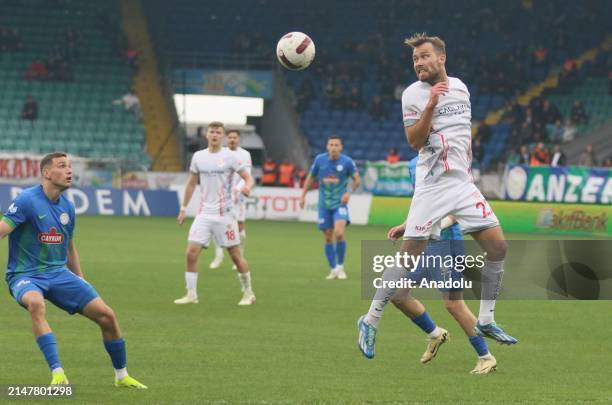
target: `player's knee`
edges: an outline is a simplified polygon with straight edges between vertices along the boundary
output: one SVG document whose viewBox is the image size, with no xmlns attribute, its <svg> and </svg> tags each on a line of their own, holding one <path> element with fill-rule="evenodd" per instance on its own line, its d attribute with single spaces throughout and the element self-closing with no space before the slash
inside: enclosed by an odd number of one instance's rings
<svg viewBox="0 0 612 405">
<path fill-rule="evenodd" d="M 340 241 L 344 240 L 344 231 L 336 231 L 335 230 L 334 235 L 336 241 Z"/>
<path fill-rule="evenodd" d="M 106 327 L 113 327 L 116 323 L 116 316 L 113 310 L 109 306 L 105 305 L 104 308 L 102 308 L 98 317 L 98 322 L 101 326 Z"/>
<path fill-rule="evenodd" d="M 487 258 L 490 260 L 497 261 L 504 260 L 506 256 L 508 248 L 507 246 L 507 242 L 502 240 L 503 241 L 495 241 L 489 244 L 489 248 L 487 251 Z"/>
<path fill-rule="evenodd" d="M 199 251 L 196 251 L 192 249 L 187 249 L 186 253 L 186 257 L 188 261 L 193 262 L 197 261 L 197 259 L 199 255 Z"/>
<path fill-rule="evenodd" d="M 44 300 L 41 298 L 36 298 L 29 300 L 27 304 L 27 309 L 31 314 L 33 316 L 38 316 L 36 317 L 44 316 L 46 310 Z"/>
<path fill-rule="evenodd" d="M 460 311 L 462 307 L 462 301 L 458 300 L 449 299 L 445 300 L 445 306 L 448 312 L 452 314 L 457 314 L 455 313 L 461 312 Z"/>
</svg>

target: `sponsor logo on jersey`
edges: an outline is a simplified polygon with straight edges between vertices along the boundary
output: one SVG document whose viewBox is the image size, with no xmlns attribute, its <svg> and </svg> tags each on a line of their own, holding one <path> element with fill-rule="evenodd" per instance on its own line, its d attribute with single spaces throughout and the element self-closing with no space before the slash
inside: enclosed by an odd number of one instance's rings
<svg viewBox="0 0 612 405">
<path fill-rule="evenodd" d="M 41 233 L 38 235 L 38 239 L 40 243 L 47 244 L 62 244 L 64 241 L 64 235 L 60 233 L 58 233 L 56 228 L 52 227 L 49 231 L 48 233 Z"/>
<path fill-rule="evenodd" d="M 223 167 L 225 164 L 225 163 L 224 159 L 220 158 L 217 163 L 218 168 L 219 167 Z"/>
<path fill-rule="evenodd" d="M 66 225 L 70 222 L 69 215 L 66 213 L 62 213 L 59 218 L 60 222 L 62 225 Z"/>
<path fill-rule="evenodd" d="M 343 170 L 343 165 L 339 164 L 340 165 L 337 165 L 336 169 L 339 173 L 340 172 Z"/>
<path fill-rule="evenodd" d="M 22 286 L 24 286 L 31 283 L 30 280 L 22 280 L 18 282 L 15 287 L 18 288 Z"/>
<path fill-rule="evenodd" d="M 422 232 L 423 232 L 431 228 L 432 226 L 432 222 L 430 219 L 426 224 L 422 225 L 416 225 L 415 228 L 417 231 Z"/>
<path fill-rule="evenodd" d="M 341 183 L 340 182 L 340 180 L 338 176 L 332 175 L 328 175 L 323 177 L 322 182 L 327 185 L 332 185 Z"/>
<path fill-rule="evenodd" d="M 442 115 L 449 114 L 455 115 L 465 113 L 463 112 L 469 111 L 471 110 L 470 105 L 465 103 L 460 103 L 458 104 L 454 104 L 448 105 L 438 109 L 438 114 Z"/>
</svg>

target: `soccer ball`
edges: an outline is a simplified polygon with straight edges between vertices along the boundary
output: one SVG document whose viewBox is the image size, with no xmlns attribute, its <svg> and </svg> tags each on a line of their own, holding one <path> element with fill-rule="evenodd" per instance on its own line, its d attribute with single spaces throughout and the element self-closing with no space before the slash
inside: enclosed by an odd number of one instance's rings
<svg viewBox="0 0 612 405">
<path fill-rule="evenodd" d="M 315 44 L 308 35 L 300 32 L 290 32 L 282 37 L 278 42 L 276 52 L 279 63 L 286 68 L 290 70 L 302 70 L 308 67 L 314 59 L 315 53 Z"/>
</svg>

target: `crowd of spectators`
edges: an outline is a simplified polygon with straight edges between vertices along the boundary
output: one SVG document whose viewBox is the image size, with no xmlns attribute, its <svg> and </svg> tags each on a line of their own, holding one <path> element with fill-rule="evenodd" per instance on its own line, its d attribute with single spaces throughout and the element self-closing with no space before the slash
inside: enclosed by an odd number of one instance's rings
<svg viewBox="0 0 612 405">
<path fill-rule="evenodd" d="M 73 69 L 73 64 L 76 63 L 79 57 L 79 51 L 80 35 L 76 29 L 69 27 L 61 33 L 60 37 L 57 43 L 51 48 L 48 56 L 45 60 L 37 59 L 32 62 L 24 74 L 24 79 L 30 81 L 30 80 L 51 81 L 69 82 L 74 80 Z"/>
</svg>

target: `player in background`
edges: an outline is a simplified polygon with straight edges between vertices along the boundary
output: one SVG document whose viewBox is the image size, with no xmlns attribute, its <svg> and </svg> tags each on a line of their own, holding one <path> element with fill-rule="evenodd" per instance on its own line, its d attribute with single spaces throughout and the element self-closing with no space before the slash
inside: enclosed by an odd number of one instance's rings
<svg viewBox="0 0 612 405">
<path fill-rule="evenodd" d="M 445 68 L 446 55 L 444 42 L 440 38 L 417 34 L 405 41 L 413 50 L 413 64 L 418 80 L 407 88 L 402 95 L 402 105 L 405 134 L 411 147 L 420 152 L 416 173 L 416 187 L 406 223 L 399 227 L 404 230 L 402 251 L 414 257 L 424 251 L 430 238 L 438 239 L 441 229 L 441 221 L 449 215 L 453 215 L 461 227 L 462 231 L 471 235 L 487 253 L 487 259 L 482 270 L 483 284 L 478 321 L 475 328 L 478 334 L 505 344 L 516 344 L 517 340 L 503 331 L 494 321 L 494 308 L 501 285 L 507 245 L 499 222 L 485 198 L 474 184 L 471 172 L 471 108 L 468 89 L 462 81 L 454 77 L 448 77 Z M 385 307 L 395 292 L 392 288 L 377 291 L 366 316 L 359 320 L 359 346 L 366 357 L 373 357 L 376 332 Z"/>
<path fill-rule="evenodd" d="M 177 219 L 180 226 L 185 221 L 185 210 L 190 201 L 199 179 L 201 189 L 200 208 L 190 228 L 186 253 L 186 271 L 185 276 L 187 292 L 185 296 L 174 301 L 175 304 L 199 303 L 197 294 L 198 258 L 203 248 L 208 248 L 213 237 L 222 247 L 227 248 L 230 257 L 236 266 L 243 296 L 238 305 L 250 305 L 255 303 L 255 296 L 252 289 L 249 268 L 240 251 L 240 236 L 237 223 L 232 211 L 232 178 L 238 174 L 245 182 L 240 193 L 248 197 L 254 183 L 248 169 L 248 163 L 240 160 L 237 154 L 222 146 L 225 134 L 224 125 L 220 122 L 211 122 L 208 126 L 207 133 L 208 147 L 195 153 L 192 158 L 189 176 L 181 208 Z"/>
<path fill-rule="evenodd" d="M 440 289 L 446 309 L 452 315 L 468 337 L 470 343 L 476 352 L 478 357 L 476 367 L 469 373 L 476 374 L 485 374 L 496 370 L 497 362 L 493 355 L 489 352 L 486 340 L 475 332 L 476 318 L 464 301 L 462 288 L 455 289 Z M 400 289 L 392 298 L 393 304 L 418 326 L 428 336 L 426 349 L 421 358 L 423 364 L 430 362 L 436 356 L 441 345 L 446 342 L 449 337 L 448 331 L 436 325 L 420 301 L 410 296 L 410 289 Z M 459 226 L 451 215 L 442 220 L 440 241 L 430 242 L 424 254 L 425 256 L 442 257 L 455 257 L 465 255 L 465 251 L 463 243 L 463 235 Z M 409 273 L 407 278 L 412 280 L 419 285 L 422 279 L 440 281 L 445 281 L 449 279 L 460 281 L 464 274 L 454 269 L 428 268 L 421 266 L 415 272 Z M 404 226 L 400 225 L 392 228 L 387 235 L 390 240 L 398 240 L 404 233 Z M 413 187 L 418 157 L 414 157 L 409 164 Z"/>
<path fill-rule="evenodd" d="M 66 154 L 57 152 L 45 156 L 40 163 L 42 184 L 23 190 L 7 209 L 0 223 L 0 239 L 9 236 L 9 254 L 6 277 L 10 292 L 14 299 L 30 313 L 33 332 L 37 343 L 52 373 L 51 385 L 69 384 L 60 360 L 55 336 L 46 319 L 46 299 L 59 308 L 71 314 L 79 313 L 97 323 L 101 329 L 104 346 L 110 357 L 115 373 L 115 387 L 148 388 L 127 374 L 126 362 L 126 348 L 115 313 L 99 296 L 97 292 L 84 278 L 73 236 L 76 218 L 74 205 L 62 193 L 72 185 L 72 170 L 70 161 Z"/>
<path fill-rule="evenodd" d="M 343 146 L 340 136 L 333 135 L 328 138 L 327 147 L 327 153 L 322 153 L 316 156 L 305 182 L 300 201 L 300 208 L 304 208 L 306 195 L 316 178 L 319 184 L 318 219 L 318 228 L 324 233 L 325 243 L 325 253 L 330 269 L 327 279 L 347 279 L 344 269 L 344 263 L 346 251 L 345 230 L 350 221 L 347 205 L 352 191 L 359 187 L 361 180 L 353 160 L 342 152 Z M 348 185 L 350 177 L 353 181 L 352 187 Z"/>
<path fill-rule="evenodd" d="M 245 220 L 246 222 L 246 201 L 241 191 L 245 183 L 243 179 L 238 176 L 234 176 L 232 186 L 232 202 L 234 209 L 234 214 L 238 223 L 238 227 L 240 235 L 240 248 L 241 254 L 244 258 L 245 253 L 246 235 Z M 240 146 L 241 138 L 241 134 L 239 130 L 235 129 L 231 129 L 227 131 L 227 145 L 230 150 L 238 154 L 240 161 L 248 163 L 246 169 L 251 175 L 252 161 L 250 153 L 245 149 Z M 215 241 L 215 257 L 210 264 L 210 269 L 215 269 L 220 267 L 223 261 L 223 248 Z M 233 265 L 233 269 L 236 270 L 236 265 Z"/>
</svg>

